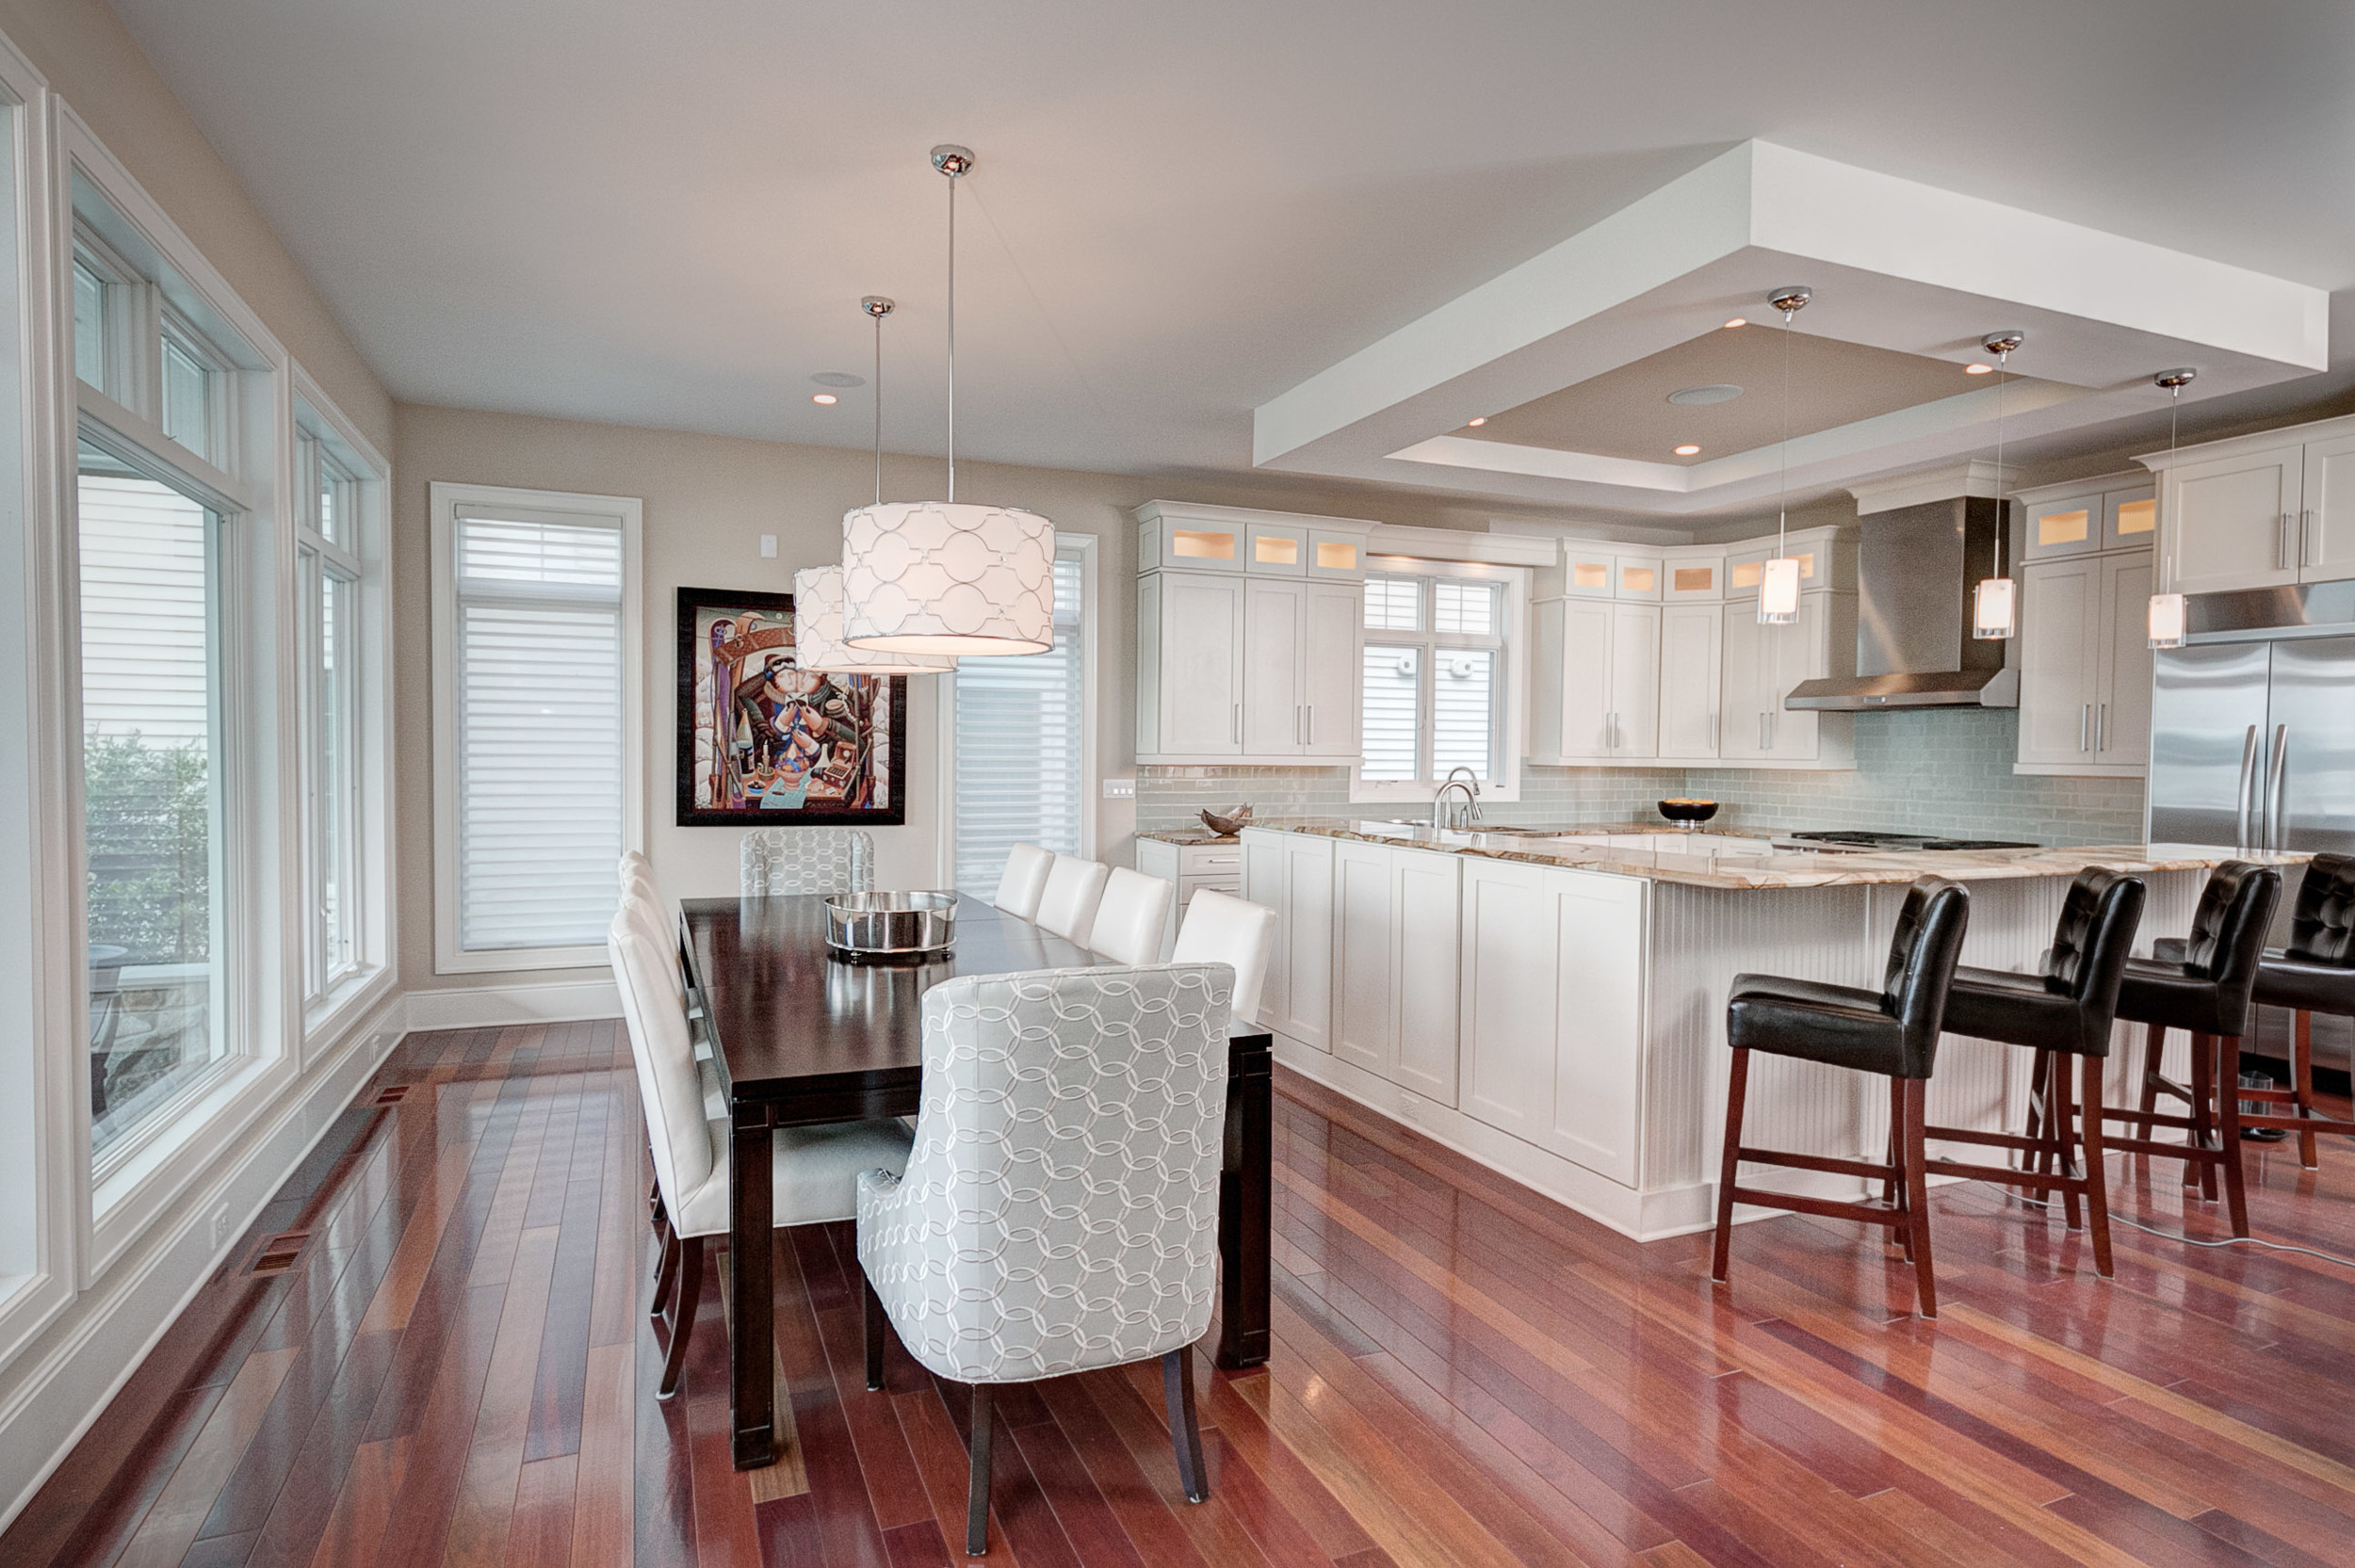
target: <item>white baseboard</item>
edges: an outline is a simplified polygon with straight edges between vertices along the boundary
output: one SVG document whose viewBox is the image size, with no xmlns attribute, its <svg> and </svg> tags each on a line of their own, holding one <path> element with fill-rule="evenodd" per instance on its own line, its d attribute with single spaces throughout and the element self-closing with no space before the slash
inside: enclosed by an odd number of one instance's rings
<svg viewBox="0 0 2355 1568">
<path fill-rule="evenodd" d="M 622 1012 L 616 985 L 608 976 L 593 979 L 480 988 L 455 988 L 408 992 L 404 997 L 406 1027 L 413 1032 L 537 1023 L 617 1018 Z"/>
<path fill-rule="evenodd" d="M 0 1410 L 0 1528 L 5 1528 L 62 1462 L 245 1234 L 247 1228 L 347 1108 L 403 1035 L 401 997 L 382 1003 L 273 1120 L 253 1129 L 243 1155 L 229 1160 L 209 1185 L 184 1204 L 178 1217 L 67 1309 L 63 1335 L 32 1352 L 39 1360 L 12 1377 L 13 1389 Z M 209 1216 L 225 1205 L 231 1216 L 224 1241 L 216 1248 L 209 1239 Z"/>
</svg>

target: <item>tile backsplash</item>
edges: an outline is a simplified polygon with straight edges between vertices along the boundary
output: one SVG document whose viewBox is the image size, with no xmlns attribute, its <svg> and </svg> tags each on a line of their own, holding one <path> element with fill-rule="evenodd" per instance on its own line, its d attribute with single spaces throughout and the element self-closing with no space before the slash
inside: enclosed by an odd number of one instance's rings
<svg viewBox="0 0 2355 1568">
<path fill-rule="evenodd" d="M 2143 785 L 2139 780 L 2021 776 L 2011 770 L 2017 749 L 2017 710 L 1949 709 L 1856 715 L 1854 771 L 1788 771 L 1716 768 L 1524 768 L 1521 801 L 1483 803 L 1486 819 L 1505 823 L 1653 820 L 1660 798 L 1699 794 L 1725 802 L 1720 821 L 1778 830 L 1849 828 L 2059 844 L 2131 843 L 2142 839 Z M 1145 831 L 1196 826 L 1201 808 L 1226 809 L 1248 800 L 1259 816 L 1422 816 L 1427 809 L 1402 802 L 1351 805 L 1345 768 L 1138 768 L 1137 826 Z"/>
</svg>

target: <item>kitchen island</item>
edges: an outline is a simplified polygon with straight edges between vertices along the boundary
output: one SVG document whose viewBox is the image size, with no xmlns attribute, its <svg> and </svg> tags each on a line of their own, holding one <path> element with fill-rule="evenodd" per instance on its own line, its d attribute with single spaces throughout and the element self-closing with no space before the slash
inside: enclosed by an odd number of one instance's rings
<svg viewBox="0 0 2355 1568">
<path fill-rule="evenodd" d="M 2233 852 L 2189 845 L 1823 854 L 1788 849 L 1762 835 L 1619 827 L 1555 832 L 1443 832 L 1395 823 L 1315 820 L 1255 825 L 1242 833 L 1243 897 L 1278 911 L 1278 942 L 1262 1009 L 1279 1061 L 1630 1236 L 1648 1240 L 1710 1226 L 1728 1067 L 1723 1010 L 1735 974 L 1762 972 L 1876 989 L 1897 910 L 1915 878 L 1933 873 L 1967 884 L 1973 902 L 1964 962 L 2032 971 L 2049 942 L 2070 878 L 2090 865 L 2142 875 L 2151 892 L 2136 950 L 2185 931 L 2207 871 Z M 1757 1145 L 1839 1156 L 1879 1158 L 1887 1131 L 1886 1095 L 1858 1075 L 1786 1058 L 1753 1062 L 1746 1139 Z M 1930 1090 L 1929 1121 L 1960 1128 L 2021 1127 L 2027 1099 L 2027 1052 L 1949 1035 Z M 1777 1169 L 1755 1178 L 1779 1189 L 1853 1196 L 1853 1179 Z M 2122 1029 L 2109 1066 L 2113 1104 L 2142 1052 Z M 2184 1073 L 2188 1043 L 2170 1041 L 2170 1072 Z M 2303 855 L 2240 855 L 2291 865 Z"/>
</svg>

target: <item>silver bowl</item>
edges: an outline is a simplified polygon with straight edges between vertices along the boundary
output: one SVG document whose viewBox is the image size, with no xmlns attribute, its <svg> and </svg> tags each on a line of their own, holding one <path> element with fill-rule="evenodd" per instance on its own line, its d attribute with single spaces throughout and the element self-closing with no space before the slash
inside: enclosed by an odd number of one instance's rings
<svg viewBox="0 0 2355 1568">
<path fill-rule="evenodd" d="M 956 894 L 940 891 L 867 892 L 830 896 L 826 900 L 828 947 L 848 958 L 901 959 L 947 951 L 954 943 Z"/>
</svg>

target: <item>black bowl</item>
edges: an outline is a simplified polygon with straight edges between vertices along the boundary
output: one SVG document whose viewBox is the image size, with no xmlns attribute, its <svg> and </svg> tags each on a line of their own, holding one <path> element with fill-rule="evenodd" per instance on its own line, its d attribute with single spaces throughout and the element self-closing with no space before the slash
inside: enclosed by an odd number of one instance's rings
<svg viewBox="0 0 2355 1568">
<path fill-rule="evenodd" d="M 1684 825 L 1696 825 L 1712 819 L 1719 810 L 1718 802 L 1707 800 L 1663 800 L 1658 803 L 1658 808 L 1663 816 L 1671 821 Z"/>
</svg>

